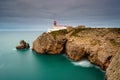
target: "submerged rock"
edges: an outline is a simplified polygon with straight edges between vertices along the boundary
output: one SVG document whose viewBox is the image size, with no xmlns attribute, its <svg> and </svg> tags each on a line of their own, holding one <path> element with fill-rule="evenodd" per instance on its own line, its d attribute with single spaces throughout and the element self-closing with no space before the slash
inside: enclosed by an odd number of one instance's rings
<svg viewBox="0 0 120 80">
<path fill-rule="evenodd" d="M 29 44 L 27 43 L 23 40 L 21 40 L 20 43 L 20 45 L 16 46 L 16 49 L 26 49 L 30 48 Z"/>
<path fill-rule="evenodd" d="M 45 53 L 54 54 L 59 54 L 63 52 L 66 53 L 69 58 L 76 61 L 80 60 L 85 57 L 86 58 L 92 63 L 97 65 L 101 67 L 104 71 L 105 70 L 112 65 L 113 67 L 114 63 L 110 65 L 109 65 L 112 61 L 117 52 L 120 48 L 120 28 L 87 28 L 79 26 L 75 28 L 70 27 L 66 29 L 62 30 L 55 31 L 48 33 L 44 33 L 36 39 L 33 43 L 33 50 L 38 53 L 41 54 L 47 54 Z M 119 80 L 117 79 L 107 79 L 110 80 Z M 120 64 L 116 64 L 116 65 L 120 67 Z M 109 69 L 108 72 L 109 74 Z M 113 74 L 112 72 L 111 74 Z"/>
</svg>

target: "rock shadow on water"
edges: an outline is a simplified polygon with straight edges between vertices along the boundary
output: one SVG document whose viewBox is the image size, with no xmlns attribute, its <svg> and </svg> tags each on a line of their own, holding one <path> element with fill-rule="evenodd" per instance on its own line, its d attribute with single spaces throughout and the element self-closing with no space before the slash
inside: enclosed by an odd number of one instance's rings
<svg viewBox="0 0 120 80">
<path fill-rule="evenodd" d="M 55 54 L 52 55 L 47 53 L 48 54 L 36 54 L 36 52 L 32 51 L 34 58 L 39 62 L 40 62 L 44 64 L 48 64 L 50 68 L 50 66 L 53 67 L 51 66 L 56 66 L 57 68 L 57 65 L 66 66 L 64 64 L 68 65 L 73 66 L 69 60 L 64 57 L 63 58 L 63 54 L 57 54 L 53 55 Z"/>
<path fill-rule="evenodd" d="M 20 54 L 28 53 L 30 50 L 31 49 L 25 49 L 17 50 L 16 48 L 16 52 Z"/>
</svg>

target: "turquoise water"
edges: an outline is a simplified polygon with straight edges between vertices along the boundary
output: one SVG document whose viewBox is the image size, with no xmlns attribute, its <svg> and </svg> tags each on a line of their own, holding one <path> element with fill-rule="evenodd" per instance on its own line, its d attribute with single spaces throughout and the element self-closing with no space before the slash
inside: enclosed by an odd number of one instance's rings
<svg viewBox="0 0 120 80">
<path fill-rule="evenodd" d="M 17 32 L 7 31 L 2 31 L 4 32 L 0 32 L 0 80 L 104 80 L 105 74 L 106 73 L 102 71 L 98 68 L 94 66 L 88 67 L 84 67 L 77 65 L 73 64 L 73 62 L 67 59 L 65 56 L 61 55 L 39 55 L 34 52 L 30 49 L 29 50 L 25 50 L 19 51 L 15 49 L 15 46 L 18 45 L 19 41 L 22 39 L 23 39 L 30 43 L 31 46 L 32 44 L 32 42 L 43 32 L 35 32 L 31 31 L 25 32 L 21 31 Z"/>
</svg>

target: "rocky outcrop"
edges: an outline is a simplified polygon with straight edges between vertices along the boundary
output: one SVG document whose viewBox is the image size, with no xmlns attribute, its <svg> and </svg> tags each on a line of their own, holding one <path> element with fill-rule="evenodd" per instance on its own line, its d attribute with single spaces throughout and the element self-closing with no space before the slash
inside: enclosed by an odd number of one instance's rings
<svg viewBox="0 0 120 80">
<path fill-rule="evenodd" d="M 118 28 L 86 28 L 83 26 L 79 26 L 75 28 L 71 27 L 66 28 L 68 29 L 63 30 L 55 31 L 47 33 L 44 33 L 36 39 L 33 43 L 33 50 L 40 54 L 47 54 L 45 53 L 54 54 L 61 54 L 63 52 L 71 59 L 76 61 L 80 60 L 85 57 L 86 58 L 92 63 L 97 65 L 101 67 L 104 71 L 105 70 L 111 65 L 109 65 L 112 61 L 117 52 L 120 48 L 120 29 Z M 110 80 L 118 80 L 116 79 L 107 79 Z M 119 66 L 120 66 L 120 65 L 116 64 Z M 109 73 L 109 68 L 108 71 Z"/>
<path fill-rule="evenodd" d="M 63 31 L 64 32 L 61 31 L 57 32 L 55 31 L 51 33 L 44 33 L 35 40 L 33 44 L 33 50 L 40 54 L 46 54 L 44 53 L 54 54 L 58 54 L 62 53 L 62 52 L 64 48 L 64 46 L 67 40 L 65 36 L 65 32 Z"/>
<path fill-rule="evenodd" d="M 29 44 L 27 43 L 23 40 L 21 40 L 20 43 L 20 45 L 16 46 L 16 49 L 20 49 L 18 50 L 22 49 L 26 49 L 30 48 Z"/>
</svg>

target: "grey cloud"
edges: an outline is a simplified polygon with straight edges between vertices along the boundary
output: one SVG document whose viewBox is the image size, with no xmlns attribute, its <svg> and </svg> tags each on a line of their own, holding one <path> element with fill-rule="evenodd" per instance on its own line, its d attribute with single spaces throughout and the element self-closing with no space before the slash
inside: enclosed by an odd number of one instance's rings
<svg viewBox="0 0 120 80">
<path fill-rule="evenodd" d="M 96 21 L 96 23 L 101 24 L 102 24 L 104 20 L 107 23 L 111 23 L 112 21 L 116 24 L 114 25 L 119 25 L 118 23 L 120 20 L 120 4 L 119 6 L 120 1 L 118 0 L 0 0 L 0 23 L 9 23 L 13 22 L 14 23 L 33 23 L 35 24 L 43 21 L 43 23 L 46 18 L 46 22 L 47 21 L 55 19 L 61 20 L 66 22 L 70 22 L 72 21 L 75 23 L 79 23 L 83 22 L 84 23 L 88 21 L 88 22 L 90 25 L 90 22 L 89 21 L 94 22 Z M 92 22 L 91 24 L 93 24 Z"/>
</svg>

